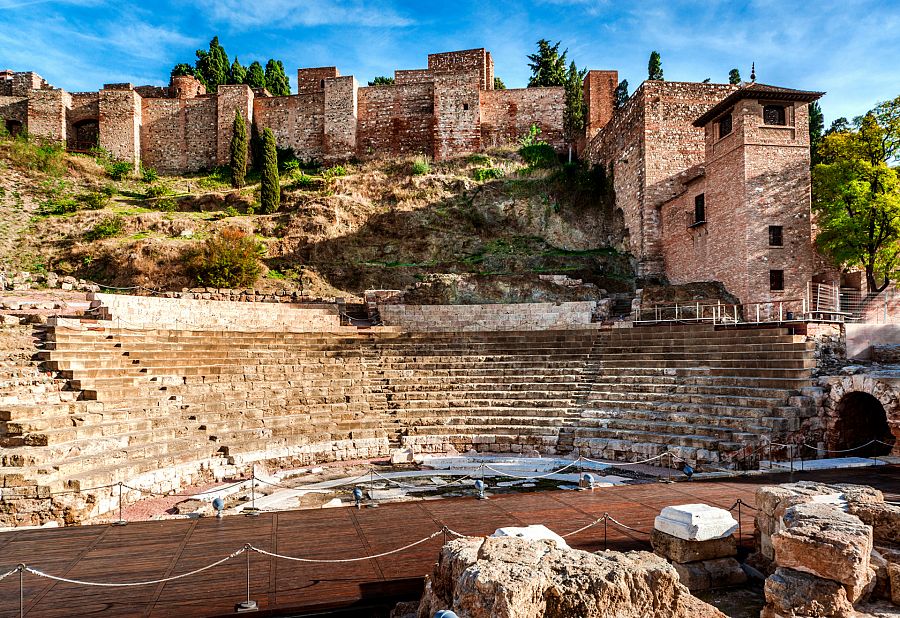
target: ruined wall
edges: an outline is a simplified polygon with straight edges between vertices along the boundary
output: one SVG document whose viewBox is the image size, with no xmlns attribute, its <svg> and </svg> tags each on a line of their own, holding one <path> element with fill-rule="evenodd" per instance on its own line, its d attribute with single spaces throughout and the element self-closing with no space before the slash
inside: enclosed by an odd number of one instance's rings
<svg viewBox="0 0 900 618">
<path fill-rule="evenodd" d="M 22 127 L 27 129 L 28 105 L 27 99 L 23 97 L 13 96 L 6 96 L 0 95 L 0 121 L 5 123 L 10 121 L 20 123 Z"/>
<path fill-rule="evenodd" d="M 196 171 L 215 167 L 217 159 L 217 97 L 204 95 L 196 98 L 156 99 L 144 99 L 142 108 L 143 122 L 141 129 L 142 159 L 144 164 L 163 172 Z"/>
<path fill-rule="evenodd" d="M 298 89 L 298 94 L 320 93 L 324 91 L 324 80 L 339 77 L 340 74 L 336 67 L 319 67 L 315 68 L 306 68 L 298 69 L 297 75 Z"/>
<path fill-rule="evenodd" d="M 433 82 L 435 73 L 427 69 L 415 69 L 413 70 L 395 70 L 394 74 L 395 78 L 394 85 L 402 85 L 424 83 L 429 82 Z"/>
<path fill-rule="evenodd" d="M 481 148 L 479 73 L 454 73 L 443 75 L 436 75 L 434 85 L 434 156 L 437 161 L 460 153 L 475 152 Z"/>
<path fill-rule="evenodd" d="M 259 129 L 270 128 L 275 134 L 277 145 L 282 148 L 292 148 L 299 159 L 319 159 L 323 153 L 325 119 L 324 114 L 325 92 L 315 92 L 283 97 L 255 97 L 254 102 L 254 118 Z"/>
<path fill-rule="evenodd" d="M 402 155 L 407 154 L 423 154 L 434 156 L 432 145 L 434 125 L 434 85 L 430 82 L 422 82 L 359 88 L 358 94 L 357 154 L 364 157 L 380 154 Z"/>
<path fill-rule="evenodd" d="M 558 150 L 565 148 L 565 140 L 562 129 L 565 106 L 565 90 L 561 87 L 495 90 L 484 90 L 480 92 L 481 126 L 481 148 L 487 148 L 515 142 L 523 135 L 527 133 L 532 125 L 538 126 L 541 130 L 540 138 L 549 143 Z"/>
<path fill-rule="evenodd" d="M 576 302 L 461 305 L 425 305 L 379 304 L 378 309 L 384 325 L 401 327 L 404 331 L 419 332 L 500 331 L 562 329 L 576 327 L 588 327 L 592 322 L 592 317 L 597 306 L 597 301 L 577 301 Z"/>
<path fill-rule="evenodd" d="M 66 109 L 71 106 L 71 96 L 65 91 L 58 89 L 51 90 L 37 90 L 29 93 L 27 107 L 29 132 L 44 139 L 56 142 L 66 142 Z"/>
</svg>

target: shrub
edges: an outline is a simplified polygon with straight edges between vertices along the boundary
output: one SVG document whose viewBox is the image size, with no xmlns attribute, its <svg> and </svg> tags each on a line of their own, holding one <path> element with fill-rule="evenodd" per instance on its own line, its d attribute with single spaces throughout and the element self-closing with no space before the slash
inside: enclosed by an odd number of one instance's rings
<svg viewBox="0 0 900 618">
<path fill-rule="evenodd" d="M 248 152 L 248 148 L 249 144 L 246 124 L 242 114 L 236 109 L 233 124 L 233 134 L 230 145 L 230 166 L 232 186 L 238 188 L 244 186 L 246 177 Z"/>
<path fill-rule="evenodd" d="M 99 240 L 118 236 L 122 231 L 124 226 L 124 222 L 122 218 L 118 216 L 112 216 L 99 221 L 94 227 L 85 234 L 85 239 L 89 241 Z"/>
<path fill-rule="evenodd" d="M 285 161 L 282 165 L 282 171 L 288 174 L 292 174 L 300 169 L 300 162 L 296 159 L 292 159 Z"/>
<path fill-rule="evenodd" d="M 166 212 L 173 212 L 177 210 L 178 206 L 177 200 L 173 197 L 165 197 L 155 201 L 153 205 L 154 209 L 159 211 Z"/>
<path fill-rule="evenodd" d="M 218 189 L 231 184 L 231 169 L 227 166 L 218 166 L 212 170 L 204 177 L 199 179 L 198 183 L 201 188 L 210 189 Z"/>
<path fill-rule="evenodd" d="M 487 180 L 501 178 L 504 174 L 500 168 L 492 167 L 486 167 L 484 168 L 478 168 L 473 171 L 473 176 L 476 181 L 482 182 Z"/>
<path fill-rule="evenodd" d="M 123 180 L 132 174 L 134 170 L 133 164 L 125 161 L 116 161 L 109 164 L 106 169 L 107 174 L 114 180 Z"/>
<path fill-rule="evenodd" d="M 76 212 L 79 208 L 80 202 L 73 197 L 65 196 L 54 196 L 45 201 L 41 209 L 41 214 L 58 215 L 70 214 Z"/>
<path fill-rule="evenodd" d="M 263 166 L 261 179 L 260 200 L 264 213 L 273 213 L 278 210 L 280 203 L 280 185 L 275 137 L 271 129 L 266 128 L 263 132 Z"/>
<path fill-rule="evenodd" d="M 430 165 L 426 157 L 417 157 L 413 162 L 411 167 L 411 171 L 413 175 L 424 175 L 430 173 L 431 169 Z"/>
<path fill-rule="evenodd" d="M 486 166 L 491 167 L 493 164 L 492 159 L 487 155 L 479 153 L 468 155 L 467 160 L 468 164 Z"/>
<path fill-rule="evenodd" d="M 314 179 L 310 176 L 302 172 L 295 176 L 290 185 L 291 189 L 309 189 L 313 187 L 315 183 Z"/>
<path fill-rule="evenodd" d="M 90 192 L 84 193 L 78 196 L 79 201 L 81 201 L 85 208 L 92 210 L 99 210 L 104 208 L 110 201 L 110 197 L 103 192 L 97 191 L 95 192 Z"/>
<path fill-rule="evenodd" d="M 145 183 L 151 184 L 157 181 L 159 177 L 158 172 L 154 168 L 150 167 L 140 167 L 142 181 Z"/>
<path fill-rule="evenodd" d="M 264 246 L 253 237 L 236 228 L 225 228 L 215 236 L 207 240 L 193 261 L 193 272 L 198 285 L 219 288 L 247 287 L 253 285 L 260 275 L 261 269 L 259 260 L 265 251 Z"/>
<path fill-rule="evenodd" d="M 145 197 L 149 199 L 157 198 L 165 196 L 169 193 L 169 188 L 164 184 L 160 183 L 151 185 L 146 189 L 145 193 Z"/>
<path fill-rule="evenodd" d="M 348 173 L 345 167 L 341 165 L 336 165 L 325 170 L 322 175 L 326 180 L 330 180 L 334 178 L 346 176 Z"/>
<path fill-rule="evenodd" d="M 240 215 L 239 211 L 233 206 L 228 206 L 222 213 L 223 218 L 231 217 L 235 217 Z"/>
<path fill-rule="evenodd" d="M 537 125 L 533 124 L 530 127 L 528 132 L 520 137 L 519 141 L 520 147 L 525 147 L 535 145 L 539 143 L 545 143 L 538 139 L 542 130 Z"/>
<path fill-rule="evenodd" d="M 109 198 L 111 198 L 117 194 L 118 192 L 117 188 L 112 183 L 108 183 L 102 187 L 101 192 L 102 193 Z"/>
<path fill-rule="evenodd" d="M 518 152 L 527 165 L 531 167 L 540 168 L 552 167 L 556 165 L 559 160 L 555 150 L 548 144 L 544 142 L 522 146 Z"/>
</svg>

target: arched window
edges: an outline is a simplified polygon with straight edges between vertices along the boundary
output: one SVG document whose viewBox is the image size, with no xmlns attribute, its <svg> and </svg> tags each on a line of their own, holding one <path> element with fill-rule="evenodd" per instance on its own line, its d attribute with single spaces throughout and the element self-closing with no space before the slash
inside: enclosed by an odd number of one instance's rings
<svg viewBox="0 0 900 618">
<path fill-rule="evenodd" d="M 786 114 L 785 107 L 780 105 L 766 105 L 763 109 L 763 120 L 765 125 L 775 125 L 782 126 L 786 125 Z"/>
<path fill-rule="evenodd" d="M 720 139 L 731 133 L 733 128 L 732 124 L 733 122 L 731 113 L 728 113 L 721 117 L 720 117 L 718 121 L 719 137 Z"/>
<path fill-rule="evenodd" d="M 6 132 L 11 136 L 15 137 L 22 133 L 23 128 L 23 124 L 19 121 L 11 119 L 6 119 L 5 124 Z"/>
</svg>

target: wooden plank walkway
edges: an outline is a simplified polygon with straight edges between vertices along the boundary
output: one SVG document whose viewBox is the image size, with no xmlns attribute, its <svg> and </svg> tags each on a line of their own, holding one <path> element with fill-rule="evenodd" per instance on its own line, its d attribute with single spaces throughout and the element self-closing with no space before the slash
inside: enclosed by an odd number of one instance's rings
<svg viewBox="0 0 900 618">
<path fill-rule="evenodd" d="M 377 554 L 403 546 L 441 529 L 444 525 L 463 534 L 485 535 L 502 526 L 542 523 L 563 535 L 608 514 L 631 527 L 648 532 L 656 515 L 666 505 L 703 502 L 729 509 L 737 499 L 754 506 L 754 491 L 759 485 L 800 480 L 865 483 L 881 488 L 891 500 L 900 500 L 900 466 L 847 470 L 759 476 L 725 480 L 646 484 L 600 489 L 589 492 L 554 491 L 496 496 L 484 501 L 464 498 L 397 503 L 359 510 L 348 508 L 279 512 L 258 516 L 130 523 L 124 527 L 98 526 L 16 531 L 0 534 L 0 575 L 20 562 L 61 577 L 104 582 L 123 582 L 161 578 L 186 572 L 223 558 L 247 543 L 285 555 L 322 559 L 347 558 Z M 413 597 L 432 567 L 443 540 L 441 536 L 404 552 L 382 558 L 342 564 L 306 564 L 250 553 L 251 597 L 272 614 L 365 604 L 368 599 Z M 90 587 L 48 580 L 26 573 L 24 579 L 25 614 L 34 618 L 94 614 L 106 616 L 209 616 L 230 614 L 246 594 L 246 557 L 242 555 L 201 574 L 167 583 L 127 588 Z M 610 550 L 649 549 L 645 535 L 607 526 L 607 540 Z M 0 581 L 0 616 L 18 616 L 18 574 Z M 568 538 L 571 546 L 593 552 L 604 548 L 604 528 L 602 524 Z M 754 515 L 750 509 L 742 509 L 741 520 L 745 544 L 751 542 Z"/>
</svg>

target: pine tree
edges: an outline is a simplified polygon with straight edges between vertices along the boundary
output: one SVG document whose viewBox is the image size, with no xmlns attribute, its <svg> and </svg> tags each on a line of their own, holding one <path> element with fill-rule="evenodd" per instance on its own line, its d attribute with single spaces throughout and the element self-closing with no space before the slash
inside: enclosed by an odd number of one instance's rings
<svg viewBox="0 0 900 618">
<path fill-rule="evenodd" d="M 564 114 L 564 129 L 569 145 L 573 144 L 584 133 L 585 121 L 585 109 L 583 91 L 583 80 L 588 70 L 578 70 L 573 60 L 567 72 L 565 87 L 566 107 Z"/>
<path fill-rule="evenodd" d="M 208 51 L 197 50 L 196 75 L 209 93 L 215 93 L 219 85 L 227 83 L 230 66 L 227 54 L 216 36 L 210 42 Z"/>
<path fill-rule="evenodd" d="M 506 88 L 505 84 L 504 83 L 501 78 L 497 77 L 494 77 L 494 90 L 505 90 Z"/>
<path fill-rule="evenodd" d="M 232 178 L 232 187 L 239 188 L 245 184 L 245 179 L 247 166 L 248 148 L 248 141 L 247 128 L 243 116 L 240 111 L 236 110 L 233 125 L 233 133 L 230 145 L 230 166 Z"/>
<path fill-rule="evenodd" d="M 824 131 L 824 116 L 818 101 L 813 101 L 808 108 L 808 116 L 811 162 L 812 166 L 820 162 L 820 158 L 818 154 L 818 149 L 823 137 Z"/>
<path fill-rule="evenodd" d="M 174 66 L 171 72 L 171 76 L 176 76 L 195 75 L 195 71 L 194 67 L 188 64 L 184 63 L 179 63 Z"/>
<path fill-rule="evenodd" d="M 527 87 L 563 86 L 566 84 L 567 74 L 566 58 L 567 50 L 560 55 L 558 50 L 561 42 L 551 45 L 548 40 L 542 39 L 537 42 L 538 52 L 534 54 L 528 55 L 529 64 L 532 74 Z"/>
<path fill-rule="evenodd" d="M 246 80 L 246 68 L 242 66 L 237 57 L 235 59 L 231 66 L 228 83 L 231 84 L 244 84 Z"/>
<path fill-rule="evenodd" d="M 395 85 L 395 78 L 386 76 L 376 76 L 373 80 L 368 82 L 368 86 Z"/>
<path fill-rule="evenodd" d="M 660 53 L 654 50 L 650 56 L 648 64 L 648 80 L 657 80 L 659 81 L 664 80 Z"/>
<path fill-rule="evenodd" d="M 736 68 L 732 68 L 729 73 L 729 84 L 736 85 L 740 85 L 742 81 L 739 70 Z"/>
<path fill-rule="evenodd" d="M 261 64 L 257 61 L 255 61 L 247 68 L 246 77 L 244 83 L 254 89 L 266 88 L 266 83 L 265 74 Z"/>
<path fill-rule="evenodd" d="M 269 92 L 274 96 L 286 96 L 291 94 L 290 83 L 285 73 L 283 63 L 279 60 L 270 59 L 267 63 L 264 74 L 266 87 Z"/>
<path fill-rule="evenodd" d="M 617 110 L 624 107 L 628 100 L 629 96 L 629 85 L 627 80 L 621 80 L 617 86 L 615 92 L 615 106 Z"/>
<path fill-rule="evenodd" d="M 263 163 L 261 181 L 260 200 L 263 211 L 270 214 L 278 210 L 280 203 L 280 187 L 276 146 L 275 136 L 271 129 L 265 128 L 263 132 Z"/>
</svg>

